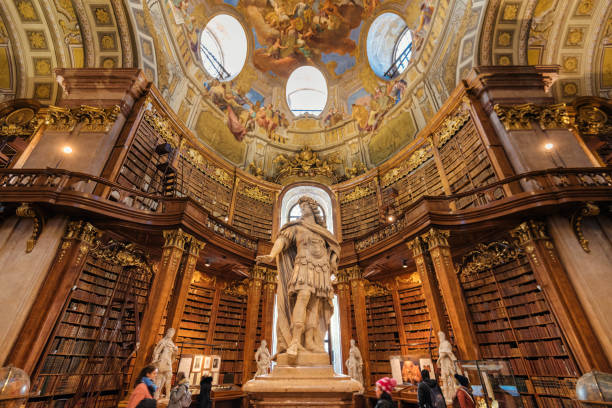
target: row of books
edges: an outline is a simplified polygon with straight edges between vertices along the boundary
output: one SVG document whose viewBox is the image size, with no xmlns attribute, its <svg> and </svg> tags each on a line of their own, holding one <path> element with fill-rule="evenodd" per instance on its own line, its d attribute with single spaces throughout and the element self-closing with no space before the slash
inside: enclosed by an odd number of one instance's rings
<svg viewBox="0 0 612 408">
<path fill-rule="evenodd" d="M 494 320 L 494 321 L 483 323 L 475 323 L 475 330 L 478 332 L 489 331 L 502 330 L 510 328 L 509 324 L 507 320 Z"/>
<path fill-rule="evenodd" d="M 541 326 L 536 326 L 524 327 L 515 329 L 516 335 L 518 340 L 539 340 L 549 338 L 561 337 L 561 332 L 556 324 L 548 324 Z"/>
<path fill-rule="evenodd" d="M 57 354 L 55 353 L 66 354 L 88 354 L 92 351 L 95 341 L 91 340 L 77 340 L 69 338 L 55 338 L 52 343 L 50 351 L 51 354 Z"/>
<path fill-rule="evenodd" d="M 501 358 L 515 356 L 519 356 L 519 349 L 511 347 L 511 344 L 507 343 L 498 343 L 495 344 L 480 345 L 480 349 L 484 358 Z"/>
<path fill-rule="evenodd" d="M 548 312 L 549 309 L 544 300 L 538 300 L 536 302 L 513 306 L 508 306 L 507 310 L 509 317 L 516 317 L 535 314 Z"/>
<path fill-rule="evenodd" d="M 503 306 L 500 300 L 494 300 L 492 301 L 480 303 L 472 303 L 468 302 L 469 308 L 474 312 L 478 312 L 489 311 L 496 308 L 500 308 L 503 307 Z"/>
<path fill-rule="evenodd" d="M 67 373 L 70 374 L 81 373 L 87 362 L 87 357 L 63 356 L 58 356 L 48 355 L 46 358 L 41 370 L 41 374 L 63 374 Z"/>
<path fill-rule="evenodd" d="M 513 286 L 505 287 L 501 287 L 501 292 L 503 297 L 506 298 L 506 303 L 511 303 L 514 301 L 514 297 L 519 296 L 526 296 L 533 293 L 538 293 L 539 291 L 537 283 L 532 281 L 532 282 L 524 284 Z"/>
<path fill-rule="evenodd" d="M 78 302 L 73 299 L 70 303 L 67 310 L 75 312 L 90 314 L 102 316 L 106 313 L 106 307 L 101 306 L 98 304 L 86 302 Z"/>
<path fill-rule="evenodd" d="M 537 302 L 543 300 L 543 296 L 541 292 L 537 291 L 537 292 L 526 293 L 520 297 L 512 297 L 504 300 L 505 305 L 507 306 L 524 305 L 522 304 Z"/>
<path fill-rule="evenodd" d="M 571 377 L 578 376 L 578 370 L 572 361 L 568 358 L 560 358 L 540 357 L 542 358 L 530 359 L 526 359 L 525 363 L 527 367 L 527 371 L 530 376 L 534 376 L 543 375 L 548 376 Z"/>
<path fill-rule="evenodd" d="M 521 351 L 524 356 L 533 356 L 535 357 L 540 356 L 563 355 L 567 355 L 567 351 L 563 343 L 560 339 L 555 339 L 551 340 L 543 340 L 536 342 L 530 342 L 520 343 L 519 347 Z"/>
<path fill-rule="evenodd" d="M 538 315 L 534 316 L 522 317 L 512 319 L 512 325 L 514 328 L 518 328 L 537 325 L 548 324 L 552 324 L 550 316 L 546 314 L 542 315 Z"/>
<path fill-rule="evenodd" d="M 476 335 L 479 343 L 488 343 L 511 342 L 515 342 L 515 339 L 511 329 L 508 329 L 500 331 L 494 332 L 477 333 Z"/>
<path fill-rule="evenodd" d="M 582 408 L 578 401 L 574 401 L 570 399 L 550 397 L 539 397 L 539 404 L 540 408 Z"/>
<path fill-rule="evenodd" d="M 506 318 L 505 313 L 503 309 L 498 308 L 496 309 L 481 311 L 472 311 L 472 317 L 474 322 L 480 322 L 491 321 Z"/>
<path fill-rule="evenodd" d="M 427 307 L 420 307 L 422 308 L 417 308 L 413 309 L 405 310 L 402 311 L 403 316 L 409 317 L 412 316 L 418 316 L 428 312 L 428 311 Z"/>
<path fill-rule="evenodd" d="M 502 270 L 503 266 L 497 269 L 495 275 L 496 279 L 501 283 L 506 283 L 507 280 L 524 275 L 528 276 L 533 277 L 533 274 L 526 258 L 522 257 L 518 258 L 514 264 L 509 264 L 507 270 Z M 519 267 L 517 263 L 521 265 Z"/>
<path fill-rule="evenodd" d="M 576 398 L 575 390 L 577 379 L 573 378 L 558 379 L 547 377 L 533 377 L 532 382 L 535 392 L 539 394 L 544 394 L 554 396 L 559 396 L 569 398 Z"/>
</svg>

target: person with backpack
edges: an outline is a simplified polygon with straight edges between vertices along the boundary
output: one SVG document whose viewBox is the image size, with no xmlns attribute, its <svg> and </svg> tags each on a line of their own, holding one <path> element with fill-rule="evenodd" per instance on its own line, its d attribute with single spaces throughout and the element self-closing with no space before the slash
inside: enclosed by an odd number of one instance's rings
<svg viewBox="0 0 612 408">
<path fill-rule="evenodd" d="M 135 382 L 136 385 L 129 398 L 127 408 L 156 408 L 158 402 L 152 397 L 157 389 L 154 382 L 158 372 L 157 366 L 150 365 L 143 368 L 139 374 Z"/>
<path fill-rule="evenodd" d="M 395 406 L 392 400 L 391 394 L 397 383 L 395 379 L 387 377 L 383 377 L 376 382 L 376 387 L 375 392 L 378 400 L 375 408 L 394 408 Z"/>
<path fill-rule="evenodd" d="M 168 408 L 182 408 L 189 407 L 192 402 L 192 396 L 189 390 L 189 383 L 185 376 L 186 375 L 182 372 L 177 373 L 177 374 L 175 387 L 171 390 L 169 401 Z"/>
<path fill-rule="evenodd" d="M 464 376 L 459 374 L 455 374 L 454 377 L 457 381 L 459 385 L 456 390 L 456 394 L 453 400 L 453 408 L 475 408 L 475 404 L 473 396 L 470 387 L 468 378 Z"/>
<path fill-rule="evenodd" d="M 430 378 L 430 374 L 428 370 L 422 370 L 421 373 L 422 381 L 418 385 L 417 392 L 419 408 L 446 408 L 446 403 L 443 396 L 442 391 L 436 380 Z"/>
<path fill-rule="evenodd" d="M 212 402 L 210 398 L 210 395 L 212 387 L 212 377 L 208 376 L 203 376 L 200 383 L 200 392 L 199 397 L 198 408 L 212 408 Z"/>
</svg>

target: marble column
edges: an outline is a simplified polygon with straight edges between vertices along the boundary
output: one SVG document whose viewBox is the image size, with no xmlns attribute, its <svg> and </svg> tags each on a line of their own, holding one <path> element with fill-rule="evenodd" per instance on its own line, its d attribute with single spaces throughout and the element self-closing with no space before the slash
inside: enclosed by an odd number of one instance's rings
<svg viewBox="0 0 612 408">
<path fill-rule="evenodd" d="M 605 353 L 579 300 L 575 290 L 563 266 L 560 262 L 557 249 L 549 237 L 545 222 L 530 220 L 521 224 L 511 231 L 511 235 L 518 240 L 519 244 L 525 252 L 535 276 L 563 332 L 571 350 L 582 372 L 586 373 L 593 370 L 609 372 L 611 367 Z"/>
<path fill-rule="evenodd" d="M 180 267 L 181 259 L 186 246 L 191 236 L 184 233 L 180 228 L 175 230 L 167 230 L 163 232 L 165 242 L 158 270 L 155 274 L 149 293 L 147 302 L 141 324 L 141 337 L 140 346 L 136 355 L 130 389 L 133 387 L 136 376 L 142 368 L 149 364 L 157 336 L 160 331 L 161 322 L 169 300 L 173 285 Z"/>
<path fill-rule="evenodd" d="M 464 295 L 454 266 L 448 241 L 449 231 L 445 231 L 432 228 L 427 233 L 420 236 L 428 245 L 439 285 L 442 293 L 442 297 L 447 310 L 452 327 L 459 353 L 459 358 L 467 360 L 479 359 L 479 352 L 478 343 Z"/>
<path fill-rule="evenodd" d="M 357 341 L 357 345 L 361 352 L 364 363 L 363 369 L 364 379 L 364 386 L 368 386 L 372 383 L 369 352 L 369 344 L 366 307 L 365 294 L 365 284 L 366 280 L 363 278 L 361 269 L 357 265 L 346 269 L 349 275 L 353 305 L 354 309 Z"/>
<path fill-rule="evenodd" d="M 336 290 L 339 309 L 340 331 L 342 355 L 342 369 L 344 373 L 346 369 L 345 363 L 349 356 L 350 345 L 350 341 L 352 337 L 351 307 L 349 275 L 347 269 L 339 269 L 336 275 Z"/>
<path fill-rule="evenodd" d="M 248 281 L 248 288 L 246 318 L 245 332 L 243 352 L 242 383 L 250 380 L 253 374 L 254 352 L 256 348 L 256 334 L 257 330 L 259 309 L 262 292 L 262 288 L 266 272 L 266 268 L 258 265 L 254 266 L 250 277 Z"/>
</svg>

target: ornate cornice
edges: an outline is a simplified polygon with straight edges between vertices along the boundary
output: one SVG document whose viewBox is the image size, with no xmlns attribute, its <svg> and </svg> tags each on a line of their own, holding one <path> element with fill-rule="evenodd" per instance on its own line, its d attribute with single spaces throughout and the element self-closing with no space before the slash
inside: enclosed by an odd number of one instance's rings
<svg viewBox="0 0 612 408">
<path fill-rule="evenodd" d="M 45 123 L 49 129 L 60 131 L 72 131 L 77 123 L 84 123 L 83 130 L 94 132 L 106 132 L 116 120 L 120 112 L 120 108 L 117 104 L 109 108 L 101 108 L 83 105 L 77 108 L 67 108 L 50 105 L 48 108 L 41 109 L 38 115 L 41 119 L 40 123 Z"/>
<path fill-rule="evenodd" d="M 523 246 L 528 244 L 530 241 L 539 240 L 548 240 L 550 239 L 547 233 L 546 226 L 544 222 L 534 220 L 530 220 L 520 224 L 520 225 L 510 231 L 512 237 L 518 240 L 519 245 Z"/>
<path fill-rule="evenodd" d="M 239 183 L 242 188 L 238 188 L 238 193 L 245 196 L 255 200 L 262 202 L 266 204 L 273 204 L 274 199 L 272 194 L 259 188 L 259 186 L 255 185 L 251 185 L 246 183 L 243 181 Z"/>
<path fill-rule="evenodd" d="M 447 118 L 443 121 L 441 125 L 433 134 L 433 139 L 436 143 L 436 146 L 439 148 L 449 141 L 464 125 L 468 121 L 470 117 L 469 112 L 462 110 L 460 110 L 451 117 Z"/>
<path fill-rule="evenodd" d="M 184 232 L 180 228 L 173 230 L 163 230 L 163 236 L 165 241 L 164 248 L 173 246 L 184 250 L 186 246 L 186 244 L 192 242 L 195 238 L 191 235 Z"/>
<path fill-rule="evenodd" d="M 398 285 L 402 284 L 403 285 L 412 285 L 421 284 L 422 282 L 418 272 L 415 272 L 407 276 L 409 277 L 403 277 L 397 276 L 396 275 L 395 280 Z"/>
<path fill-rule="evenodd" d="M 507 263 L 518 258 L 522 254 L 522 250 L 518 248 L 506 241 L 497 241 L 487 244 L 478 244 L 475 249 L 464 256 L 460 265 L 457 269 L 460 276 L 469 276 Z"/>
<path fill-rule="evenodd" d="M 264 280 L 266 279 L 267 272 L 269 270 L 265 267 L 260 265 L 255 265 L 252 270 L 251 275 L 252 280 L 253 279 Z"/>
<path fill-rule="evenodd" d="M 365 297 L 371 297 L 384 296 L 389 295 L 390 291 L 387 287 L 379 282 L 371 282 L 366 279 L 365 288 Z"/>
<path fill-rule="evenodd" d="M 342 198 L 340 199 L 340 203 L 343 204 L 365 197 L 374 193 L 368 186 L 362 187 L 357 185 L 353 190 L 348 193 L 342 195 Z"/>
<path fill-rule="evenodd" d="M 164 141 L 169 144 L 174 148 L 178 147 L 180 143 L 180 137 L 173 129 L 168 119 L 164 118 L 158 114 L 155 110 L 145 111 L 144 117 L 145 121 L 149 124 Z"/>
<path fill-rule="evenodd" d="M 511 105 L 507 106 L 495 104 L 494 110 L 507 131 L 518 130 L 527 130 L 532 129 L 532 122 L 538 122 L 543 129 L 567 128 L 573 125 L 573 116 L 565 103 L 541 106 L 530 103 L 521 105 Z"/>
<path fill-rule="evenodd" d="M 141 250 L 137 248 L 135 244 L 111 240 L 104 244 L 98 241 L 94 247 L 90 250 L 90 254 L 94 257 L 116 265 L 135 267 L 140 268 L 151 273 L 151 268 L 148 256 Z"/>
<path fill-rule="evenodd" d="M 82 241 L 89 244 L 89 245 L 93 245 L 96 240 L 100 238 L 101 232 L 88 222 L 80 220 L 69 222 L 65 233 L 63 238 L 67 240 L 71 240 L 73 239 Z"/>
<path fill-rule="evenodd" d="M 381 178 L 381 187 L 384 188 L 390 185 L 403 177 L 429 159 L 433 154 L 429 147 L 424 147 L 417 150 L 410 155 L 410 157 L 403 161 L 398 166 L 393 168 L 384 174 Z"/>
</svg>

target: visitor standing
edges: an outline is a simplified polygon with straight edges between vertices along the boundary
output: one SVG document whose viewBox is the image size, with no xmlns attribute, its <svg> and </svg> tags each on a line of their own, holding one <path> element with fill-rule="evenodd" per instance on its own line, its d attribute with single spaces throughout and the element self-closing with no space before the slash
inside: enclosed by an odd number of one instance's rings
<svg viewBox="0 0 612 408">
<path fill-rule="evenodd" d="M 201 378 L 200 387 L 199 403 L 198 408 L 212 408 L 212 402 L 210 398 L 211 391 L 212 387 L 212 377 L 206 376 Z"/>
<path fill-rule="evenodd" d="M 190 407 L 192 400 L 192 396 L 189 390 L 189 383 L 185 376 L 184 372 L 178 372 L 176 379 L 176 383 L 175 387 L 171 390 L 169 401 L 168 408 L 179 408 Z"/>
<path fill-rule="evenodd" d="M 136 379 L 135 387 L 130 396 L 128 403 L 127 408 L 155 408 L 157 404 L 156 400 L 151 396 L 155 394 L 156 387 L 154 382 L 156 378 L 158 371 L 157 367 L 150 365 L 143 368 Z"/>
<path fill-rule="evenodd" d="M 396 385 L 396 380 L 388 377 L 384 377 L 376 382 L 376 388 L 375 392 L 378 400 L 375 408 L 392 408 L 396 406 L 393 403 L 391 395 Z"/>
<path fill-rule="evenodd" d="M 428 370 L 422 370 L 421 373 L 422 381 L 418 385 L 417 392 L 419 408 L 446 408 L 446 405 L 442 391 L 435 379 L 430 379 L 430 374 Z"/>
<path fill-rule="evenodd" d="M 454 377 L 457 381 L 459 385 L 456 390 L 456 394 L 453 400 L 453 408 L 475 408 L 475 404 L 473 396 L 470 388 L 469 379 L 465 376 L 459 374 L 455 374 Z"/>
</svg>

